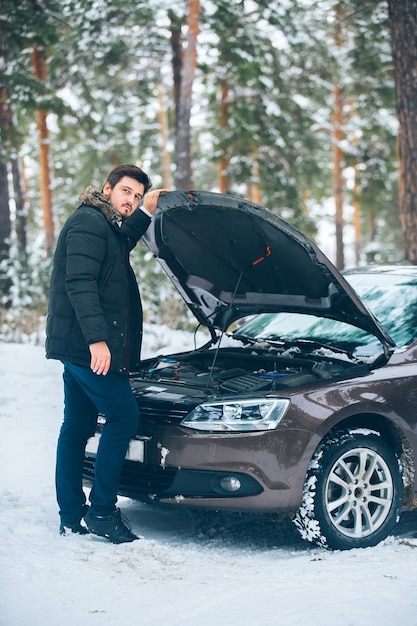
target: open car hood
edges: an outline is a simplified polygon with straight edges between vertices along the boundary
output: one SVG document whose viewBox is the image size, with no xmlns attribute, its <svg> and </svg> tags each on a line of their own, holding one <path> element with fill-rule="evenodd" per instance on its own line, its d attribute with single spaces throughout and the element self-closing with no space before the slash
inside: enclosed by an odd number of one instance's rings
<svg viewBox="0 0 417 626">
<path fill-rule="evenodd" d="M 199 322 L 209 328 L 213 334 L 215 329 L 225 330 L 232 322 L 245 316 L 266 312 L 291 312 L 306 313 L 347 322 L 374 335 L 386 346 L 395 345 L 391 337 L 366 307 L 343 277 L 311 240 L 269 210 L 237 197 L 202 191 L 174 191 L 161 194 L 150 226 L 143 239 L 166 272 Z"/>
</svg>

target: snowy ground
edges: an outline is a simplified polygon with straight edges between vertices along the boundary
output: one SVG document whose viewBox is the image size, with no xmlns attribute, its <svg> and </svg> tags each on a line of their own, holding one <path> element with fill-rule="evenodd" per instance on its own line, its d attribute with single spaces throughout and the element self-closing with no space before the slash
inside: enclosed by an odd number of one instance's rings
<svg viewBox="0 0 417 626">
<path fill-rule="evenodd" d="M 197 517 L 181 508 L 153 507 L 122 498 L 119 504 L 144 539 L 133 543 L 115 546 L 93 535 L 60 537 L 53 482 L 55 447 L 62 411 L 61 367 L 59 363 L 45 361 L 42 347 L 18 344 L 0 344 L 0 625 L 5 626 L 105 626 L 119 624 L 137 626 L 286 626 L 306 624 L 310 626 L 364 626 L 373 623 L 383 626 L 415 626 L 417 622 L 417 512 L 404 515 L 394 535 L 375 548 L 345 552 L 328 552 L 309 546 L 300 540 L 289 522 L 277 523 L 248 516 L 219 518 L 212 514 Z M 148 351 L 152 341 L 172 342 L 172 337 L 148 330 Z M 173 341 L 182 344 L 188 338 L 177 334 Z"/>
</svg>

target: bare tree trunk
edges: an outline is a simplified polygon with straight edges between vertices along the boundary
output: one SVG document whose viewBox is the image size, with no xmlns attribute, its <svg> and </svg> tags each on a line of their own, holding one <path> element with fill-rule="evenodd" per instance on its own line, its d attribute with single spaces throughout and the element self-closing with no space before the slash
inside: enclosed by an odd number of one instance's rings
<svg viewBox="0 0 417 626">
<path fill-rule="evenodd" d="M 17 245 L 21 263 L 25 266 L 27 261 L 27 213 L 20 168 L 19 159 L 16 155 L 20 152 L 17 142 L 16 126 L 13 111 L 10 105 L 3 101 L 0 105 L 2 111 L 0 115 L 2 120 L 1 125 L 1 133 L 4 140 L 3 144 L 7 147 L 9 155 L 5 160 L 7 172 L 12 175 L 12 196 L 15 205 L 14 222 L 14 231 L 16 235 Z M 12 226 L 12 219 L 9 215 L 10 229 Z M 10 189 L 7 193 L 8 201 L 10 200 Z M 8 207 L 7 212 L 11 210 Z"/>
<path fill-rule="evenodd" d="M 175 145 L 176 149 L 176 165 L 175 182 L 177 189 L 193 189 L 192 176 L 191 139 L 190 119 L 192 100 L 192 91 L 196 65 L 197 55 L 197 38 L 199 29 L 200 4 L 199 0 L 188 0 L 188 11 L 187 20 L 188 30 L 186 43 L 186 47 L 183 51 L 182 64 L 181 86 L 180 91 Z"/>
<path fill-rule="evenodd" d="M 51 256 L 55 242 L 55 236 L 53 215 L 52 196 L 51 181 L 49 161 L 49 136 L 46 119 L 48 113 L 44 110 L 37 110 L 37 120 L 40 154 L 39 158 L 40 166 L 40 188 L 46 246 L 46 253 L 48 257 Z M 43 53 L 35 44 L 32 49 L 32 60 L 35 78 L 42 82 L 46 82 L 47 71 Z"/>
<path fill-rule="evenodd" d="M 400 179 L 399 188 L 405 258 L 413 264 L 417 264 L 417 123 L 417 5 L 416 0 L 388 0 L 389 17 L 396 92 L 396 106 L 399 123 L 399 138 L 398 142 L 400 173 Z"/>
<path fill-rule="evenodd" d="M 174 98 L 175 122 L 175 132 L 177 132 L 180 101 L 181 80 L 182 70 L 182 47 L 181 28 L 183 20 L 182 18 L 178 18 L 173 10 L 169 10 L 168 13 L 171 25 L 170 24 L 171 39 L 170 37 L 172 56 L 173 86 Z"/>
<path fill-rule="evenodd" d="M 229 166 L 229 157 L 227 148 L 223 140 L 218 166 L 218 184 L 220 193 L 227 193 L 230 189 Z M 225 78 L 220 81 L 220 97 L 219 122 L 221 131 L 225 133 L 229 126 L 229 87 L 228 82 Z"/>
<path fill-rule="evenodd" d="M 368 212 L 367 220 L 368 222 L 369 237 L 371 242 L 376 240 L 376 236 L 377 230 L 376 217 L 375 212 L 372 210 Z M 366 256 L 366 260 L 367 264 L 376 262 L 376 250 L 370 247 L 367 252 Z"/>
<path fill-rule="evenodd" d="M 252 152 L 253 159 L 252 172 L 252 178 L 250 198 L 252 202 L 260 205 L 262 201 L 262 197 L 261 192 L 259 185 L 260 172 L 259 163 L 259 146 L 254 144 Z"/>
<path fill-rule="evenodd" d="M 8 179 L 7 166 L 5 162 L 0 162 L 0 304 L 6 308 L 11 307 L 11 294 L 12 280 L 8 275 L 8 271 L 10 248 L 10 243 L 11 225 L 9 209 L 9 200 Z"/>
<path fill-rule="evenodd" d="M 335 202 L 336 255 L 335 265 L 341 271 L 344 267 L 344 251 L 343 234 L 344 220 L 343 215 L 344 193 L 343 165 L 344 161 L 344 154 L 341 145 L 344 135 L 343 125 L 344 120 L 343 115 L 343 93 L 340 85 L 335 85 L 333 90 L 334 108 L 332 119 L 333 147 L 333 194 Z"/>
<path fill-rule="evenodd" d="M 371 241 L 374 241 L 376 237 L 377 231 L 376 217 L 375 213 L 372 209 L 369 214 L 368 221 L 368 225 L 370 236 Z"/>
<path fill-rule="evenodd" d="M 162 144 L 162 163 L 163 183 L 163 187 L 167 189 L 171 189 L 171 180 L 170 157 L 167 147 L 169 136 L 168 127 L 169 129 L 168 121 L 168 117 L 165 102 L 163 91 L 160 85 L 158 92 L 159 102 L 159 116 L 161 128 Z"/>
<path fill-rule="evenodd" d="M 0 86 L 0 139 L 3 150 L 0 162 L 0 305 L 6 306 L 10 305 L 9 298 L 12 283 L 7 274 L 7 268 L 10 251 L 11 221 L 10 216 L 7 162 L 7 157 L 3 154 L 7 145 L 9 136 L 8 94 L 5 86 Z M 0 65 L 4 70 L 6 67 L 6 62 L 4 44 L 3 27 L 0 20 Z"/>
<path fill-rule="evenodd" d="M 359 199 L 359 184 L 358 179 L 357 168 L 355 165 L 354 181 L 354 185 L 352 193 L 352 203 L 354 211 L 353 214 L 353 224 L 355 237 L 354 241 L 355 263 L 356 266 L 359 266 L 360 262 L 361 242 L 361 229 L 360 225 L 361 217 L 361 207 Z"/>
<path fill-rule="evenodd" d="M 26 200 L 23 188 L 21 170 L 19 161 L 16 157 L 11 160 L 11 165 L 14 197 L 16 208 L 15 226 L 16 236 L 20 258 L 23 266 L 27 267 L 28 258 L 27 243 L 27 209 Z"/>
</svg>

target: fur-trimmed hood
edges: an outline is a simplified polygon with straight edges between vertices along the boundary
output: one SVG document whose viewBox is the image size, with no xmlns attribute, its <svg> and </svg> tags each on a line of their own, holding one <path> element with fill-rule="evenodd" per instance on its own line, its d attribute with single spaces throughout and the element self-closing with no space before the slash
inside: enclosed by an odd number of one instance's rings
<svg viewBox="0 0 417 626">
<path fill-rule="evenodd" d="M 120 227 L 124 222 L 122 215 L 114 208 L 112 204 L 105 199 L 100 191 L 93 186 L 90 185 L 80 194 L 79 199 L 82 203 L 99 209 L 107 218 L 112 223 Z"/>
</svg>

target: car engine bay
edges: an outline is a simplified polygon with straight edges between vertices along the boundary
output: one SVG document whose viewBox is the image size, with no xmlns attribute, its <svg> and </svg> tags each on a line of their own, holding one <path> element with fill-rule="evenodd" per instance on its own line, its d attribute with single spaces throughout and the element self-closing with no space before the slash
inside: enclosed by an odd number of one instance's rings
<svg viewBox="0 0 417 626">
<path fill-rule="evenodd" d="M 153 395 L 167 390 L 171 393 L 204 398 L 230 396 L 260 392 L 271 392 L 279 389 L 294 388 L 322 380 L 335 379 L 364 375 L 369 372 L 369 365 L 355 363 L 348 359 L 340 359 L 318 354 L 303 354 L 299 348 L 283 351 L 262 343 L 258 347 L 253 345 L 242 348 L 223 348 L 217 352 L 212 349 L 205 349 L 179 354 L 159 357 L 142 362 L 143 368 L 132 376 L 132 384 L 136 395 Z"/>
</svg>

